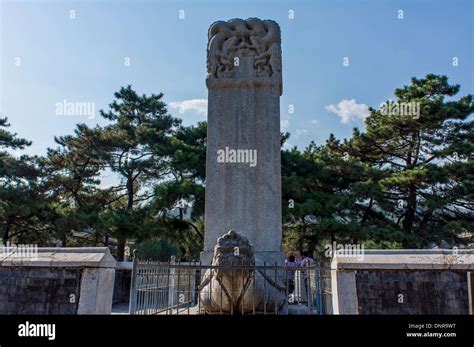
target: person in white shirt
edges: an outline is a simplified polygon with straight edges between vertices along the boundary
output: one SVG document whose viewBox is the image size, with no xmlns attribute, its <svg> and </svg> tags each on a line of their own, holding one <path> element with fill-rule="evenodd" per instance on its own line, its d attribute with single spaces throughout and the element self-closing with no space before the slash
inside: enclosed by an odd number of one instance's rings
<svg viewBox="0 0 474 347">
<path fill-rule="evenodd" d="M 303 268 L 307 267 L 311 267 L 315 265 L 315 261 L 310 257 L 309 256 L 309 252 L 303 250 L 302 255 L 302 259 L 299 264 L 299 266 Z M 311 290 L 310 289 L 308 285 L 308 271 L 302 271 L 302 272 L 304 279 L 304 284 L 306 291 L 308 294 L 308 298 L 309 300 Z"/>
<path fill-rule="evenodd" d="M 310 257 L 309 258 L 309 254 L 307 251 L 303 251 L 305 252 L 302 252 L 302 259 L 300 262 L 300 266 L 303 267 L 309 266 L 313 266 L 315 265 L 315 261 Z"/>
</svg>

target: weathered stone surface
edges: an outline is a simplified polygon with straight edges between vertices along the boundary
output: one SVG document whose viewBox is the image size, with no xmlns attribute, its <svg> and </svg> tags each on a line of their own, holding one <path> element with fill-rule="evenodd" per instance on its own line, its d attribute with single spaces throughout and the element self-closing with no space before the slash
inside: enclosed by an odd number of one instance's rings
<svg viewBox="0 0 474 347">
<path fill-rule="evenodd" d="M 365 250 L 363 260 L 354 257 L 338 255 L 332 259 L 331 268 L 341 270 L 345 269 L 349 270 L 362 269 L 426 269 L 445 269 L 468 270 L 474 270 L 474 250 L 470 249 L 401 249 L 397 250 Z"/>
<path fill-rule="evenodd" d="M 467 276 L 465 272 L 443 270 L 439 271 L 379 270 L 360 270 L 354 275 L 357 291 L 356 305 L 358 311 L 349 313 L 360 314 L 469 314 Z M 448 272 L 450 279 L 445 279 Z"/>
<path fill-rule="evenodd" d="M 262 261 L 255 258 L 252 247 L 248 240 L 235 232 L 231 231 L 218 239 L 213 258 L 212 265 L 225 267 L 207 270 L 202 279 L 200 295 L 201 305 L 207 313 L 245 314 L 252 313 L 280 313 L 286 302 L 284 279 L 284 274 L 252 267 L 256 265 L 263 265 Z"/>
<path fill-rule="evenodd" d="M 264 78 L 272 78 L 281 86 L 281 73 L 282 69 L 281 56 L 281 39 L 280 28 L 276 22 L 269 20 L 261 20 L 257 18 L 250 18 L 246 20 L 234 19 L 227 22 L 219 21 L 213 23 L 209 29 L 208 37 L 207 62 L 208 82 L 212 83 L 214 78 L 219 79 L 218 86 L 223 87 L 228 85 L 232 87 L 237 83 L 239 84 L 247 82 L 237 79 L 247 79 L 253 83 L 243 86 L 247 87 L 261 84 L 272 80 Z M 262 79 L 254 79 L 258 76 Z"/>
<path fill-rule="evenodd" d="M 38 248 L 37 257 L 15 254 L 11 252 L 1 258 L 0 269 L 0 314 L 59 314 L 96 313 L 105 314 L 110 313 L 113 292 L 114 274 L 116 262 L 108 248 Z M 0 254 L 6 253 L 4 249 L 0 249 Z M 98 276 L 90 276 L 91 272 Z"/>
<path fill-rule="evenodd" d="M 19 267 L 15 268 L 0 268 L 0 314 L 76 314 L 78 306 L 78 299 L 74 302 L 70 302 L 70 295 L 72 294 L 79 299 L 81 271 L 80 269 L 68 270 L 57 268 L 44 268 Z M 66 287 L 62 282 L 66 275 L 67 270 L 68 283 Z M 10 277 L 1 277 L 9 273 Z"/>
<path fill-rule="evenodd" d="M 115 271 L 115 278 L 113 298 L 113 304 L 122 303 L 128 303 L 130 298 L 130 292 L 132 269 L 132 262 L 118 262 Z"/>
<path fill-rule="evenodd" d="M 201 259 L 206 265 L 211 262 L 214 246 L 224 231 L 231 229 L 246 237 L 253 246 L 256 257 L 266 262 L 283 264 L 284 258 L 281 252 L 281 196 L 280 119 L 279 99 L 282 87 L 280 32 L 278 24 L 272 21 L 251 18 L 246 20 L 234 19 L 227 22 L 220 21 L 212 24 L 209 30 L 209 41 L 207 53 L 208 74 L 206 83 L 209 90 L 208 103 L 208 125 L 206 170 L 205 243 Z M 218 162 L 219 152 L 225 149 L 240 151 L 256 151 L 256 164 L 252 165 L 244 160 Z"/>
<path fill-rule="evenodd" d="M 19 266 L 26 267 L 67 267 L 71 268 L 78 267 L 106 267 L 114 268 L 116 265 L 116 261 L 110 253 L 110 250 L 106 247 L 59 248 L 48 248 L 37 248 L 37 257 L 25 257 L 21 255 L 13 253 L 8 254 L 0 258 L 0 267 L 15 267 Z M 8 253 L 5 248 L 0 247 L 0 254 Z"/>
<path fill-rule="evenodd" d="M 333 295 L 338 297 L 333 297 L 333 306 L 334 312 L 337 312 L 339 314 L 358 314 L 358 301 L 356 286 L 356 281 L 355 272 L 349 271 L 340 271 L 332 273 L 332 288 L 336 289 L 338 290 L 333 290 Z"/>
<path fill-rule="evenodd" d="M 80 299 L 79 301 L 78 314 L 111 314 L 115 274 L 115 268 L 91 268 L 89 269 L 84 269 L 82 274 L 81 285 Z"/>
<path fill-rule="evenodd" d="M 435 250 L 366 250 L 362 260 L 355 257 L 343 256 L 336 256 L 332 262 L 332 301 L 335 314 L 469 314 L 468 271 L 474 270 L 474 250 L 459 250 L 437 249 Z"/>
</svg>

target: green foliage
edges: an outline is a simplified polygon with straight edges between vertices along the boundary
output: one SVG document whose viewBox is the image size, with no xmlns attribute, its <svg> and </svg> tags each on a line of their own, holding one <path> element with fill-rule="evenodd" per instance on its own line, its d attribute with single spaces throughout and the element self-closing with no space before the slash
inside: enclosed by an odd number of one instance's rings
<svg viewBox="0 0 474 347">
<path fill-rule="evenodd" d="M 169 261 L 173 255 L 177 261 L 181 258 L 181 255 L 178 246 L 165 239 L 149 239 L 135 245 L 134 245 L 133 249 L 138 249 L 140 253 L 139 254 L 140 259 L 150 260 L 157 261 Z"/>
<path fill-rule="evenodd" d="M 130 86 L 120 88 L 120 92 L 114 93 L 115 99 L 109 106 L 110 110 L 106 112 L 101 110 L 101 115 L 112 123 L 101 129 L 100 139 L 101 157 L 107 164 L 109 169 L 120 176 L 120 183 L 111 189 L 117 198 L 112 206 L 114 219 L 109 217 L 107 227 L 109 232 L 118 238 L 117 257 L 119 261 L 123 259 L 127 238 L 136 237 L 141 221 L 135 218 L 137 209 L 141 209 L 153 196 L 151 185 L 156 184 L 165 178 L 169 173 L 169 165 L 168 158 L 171 154 L 172 134 L 180 121 L 167 113 L 166 105 L 162 100 L 164 94 L 146 96 L 137 94 Z M 142 215 L 141 210 L 138 215 Z"/>
<path fill-rule="evenodd" d="M 2 226 L 2 238 L 5 245 L 11 237 L 28 240 L 28 236 L 36 235 L 38 243 L 42 241 L 46 242 L 48 238 L 42 233 L 43 230 L 37 226 L 37 222 L 45 216 L 45 207 L 43 202 L 46 197 L 38 184 L 39 176 L 39 172 L 35 164 L 36 159 L 25 155 L 15 156 L 11 155 L 11 150 L 15 150 L 19 151 L 30 145 L 30 141 L 18 137 L 7 129 L 10 125 L 6 118 L 0 118 L 0 222 Z"/>
<path fill-rule="evenodd" d="M 341 143 L 331 135 L 325 146 L 316 146 L 312 142 L 302 153 L 295 149 L 283 152 L 283 203 L 285 219 L 294 244 L 294 229 L 300 230 L 298 243 L 312 249 L 323 240 L 345 243 L 366 242 L 372 247 L 399 247 L 416 248 L 449 243 L 467 245 L 473 241 L 474 202 L 473 197 L 473 122 L 469 117 L 474 111 L 473 98 L 469 94 L 456 101 L 451 99 L 459 90 L 459 86 L 449 85 L 446 77 L 429 74 L 423 79 L 413 78 L 411 85 L 396 89 L 395 94 L 398 103 L 420 103 L 420 113 L 417 117 L 412 114 L 389 113 L 373 109 L 366 119 L 366 130 L 363 134 L 355 128 L 352 138 Z M 287 208 L 289 198 L 295 200 L 294 209 Z"/>
<path fill-rule="evenodd" d="M 110 246 L 121 261 L 128 241 L 133 241 L 133 248 L 140 249 L 142 258 L 166 261 L 173 254 L 183 261 L 198 260 L 204 237 L 205 170 L 207 125 L 203 122 L 191 127 L 182 126 L 180 120 L 169 115 L 162 94 L 139 95 L 129 86 L 119 89 L 107 111 L 100 111 L 109 124 L 92 128 L 79 123 L 73 134 L 55 138 L 57 148 L 49 149 L 43 158 L 14 155 L 32 143 L 8 131 L 7 118 L 0 118 L 0 221 L 3 242 L 34 243 L 41 245 L 61 244 L 65 246 Z M 313 141 L 301 151 L 296 148 L 282 150 L 282 178 L 284 249 L 293 252 L 304 249 L 322 254 L 327 243 L 363 243 L 366 248 L 414 248 L 451 245 L 468 246 L 472 244 L 474 227 L 473 124 L 474 103 L 471 95 L 455 98 L 461 87 L 450 85 L 446 77 L 431 74 L 421 79 L 413 78 L 410 85 L 395 90 L 396 102 L 420 104 L 419 118 L 409 114 L 385 113 L 383 109 L 371 109 L 366 121 L 366 131 L 355 129 L 351 138 L 340 141 L 331 134 L 324 145 L 316 145 Z M 118 178 L 112 186 L 104 186 L 102 177 L 113 175 Z M 289 133 L 281 133 L 281 145 L 290 137 Z"/>
</svg>

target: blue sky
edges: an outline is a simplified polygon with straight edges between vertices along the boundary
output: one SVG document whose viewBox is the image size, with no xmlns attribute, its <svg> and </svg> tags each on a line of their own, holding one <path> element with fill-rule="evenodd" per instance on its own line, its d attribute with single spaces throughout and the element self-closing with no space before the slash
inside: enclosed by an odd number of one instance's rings
<svg viewBox="0 0 474 347">
<path fill-rule="evenodd" d="M 473 2 L 469 0 L 399 1 L 372 0 L 332 1 L 198 1 L 19 1 L 1 0 L 1 29 L 0 114 L 9 118 L 13 131 L 33 141 L 28 153 L 43 155 L 48 147 L 54 146 L 54 136 L 70 134 L 79 121 L 90 125 L 106 123 L 98 115 L 98 110 L 107 108 L 119 86 L 130 84 L 140 93 L 164 93 L 170 113 L 183 119 L 186 126 L 206 118 L 207 90 L 205 86 L 207 29 L 216 20 L 255 17 L 275 20 L 281 25 L 283 58 L 283 94 L 281 98 L 281 127 L 292 134 L 289 143 L 302 148 L 312 140 L 322 144 L 332 131 L 338 138 L 349 137 L 354 126 L 363 127 L 363 118 L 367 106 L 377 107 L 380 103 L 392 97 L 394 89 L 409 83 L 411 76 L 423 77 L 428 73 L 446 74 L 452 83 L 461 84 L 461 95 L 474 94 L 473 49 Z M 55 104 L 64 100 L 95 103 L 96 117 L 57 115 Z M 349 57 L 349 66 L 343 67 L 343 57 Z M 294 106 L 294 114 L 288 114 L 290 104 Z M 454 56 L 458 58 L 458 67 L 452 64 Z M 289 18 L 289 10 L 294 10 L 294 19 Z M 180 10 L 184 10 L 185 19 L 180 19 Z M 399 10 L 403 10 L 403 19 L 399 19 Z M 71 10 L 75 11 L 75 18 L 71 19 Z M 127 57 L 131 65 L 125 64 Z"/>
</svg>

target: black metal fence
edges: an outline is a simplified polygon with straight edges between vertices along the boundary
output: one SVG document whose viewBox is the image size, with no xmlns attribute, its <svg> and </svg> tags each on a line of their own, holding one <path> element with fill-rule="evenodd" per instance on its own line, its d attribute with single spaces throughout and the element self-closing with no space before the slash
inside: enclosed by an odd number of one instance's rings
<svg viewBox="0 0 474 347">
<path fill-rule="evenodd" d="M 255 281 L 257 275 L 267 279 L 268 283 L 279 284 L 279 288 L 283 291 L 287 301 L 286 310 L 289 314 L 332 314 L 331 306 L 330 269 L 326 264 L 318 264 L 314 266 L 300 267 L 293 267 L 263 264 L 251 266 L 218 266 L 206 265 L 196 262 L 189 263 L 142 261 L 135 259 L 133 265 L 130 298 L 130 314 L 137 315 L 163 314 L 168 315 L 205 314 L 209 313 L 201 302 L 199 293 L 205 285 L 209 284 L 210 273 L 214 271 L 225 271 L 232 276 L 237 276 L 244 273 L 249 275 Z M 255 309 L 255 301 L 251 310 L 244 310 L 244 306 L 249 307 L 253 304 L 240 302 L 232 312 L 221 311 L 216 314 L 280 314 L 281 312 L 271 305 L 264 304 L 263 312 Z M 206 289 L 214 294 L 219 292 L 221 303 L 226 292 L 212 287 Z"/>
</svg>

